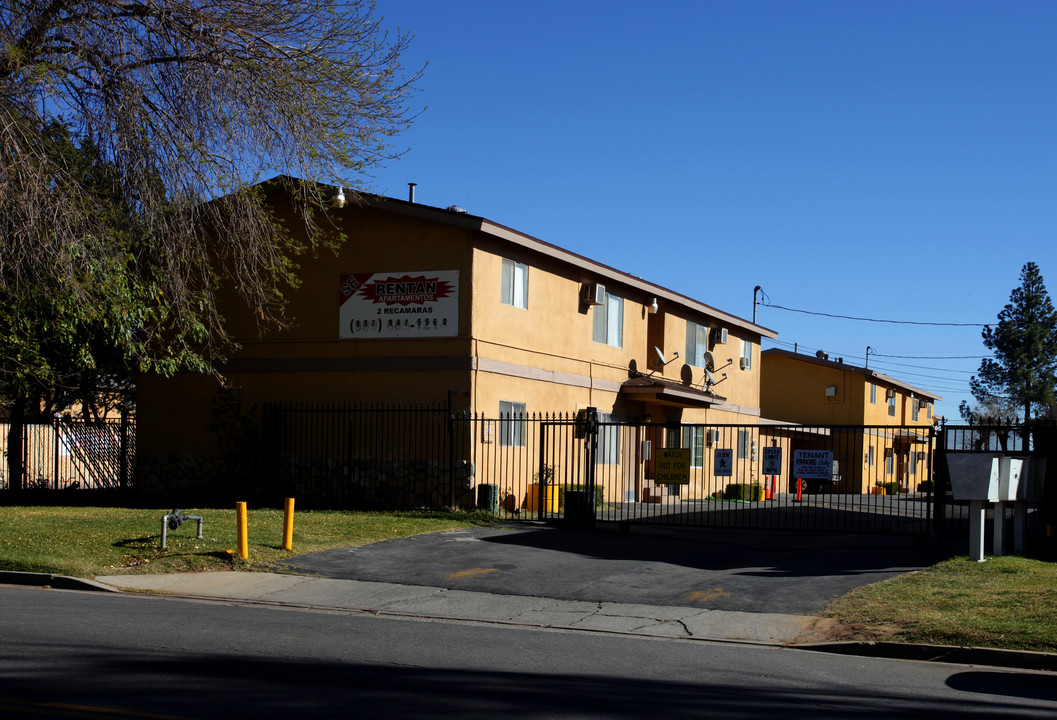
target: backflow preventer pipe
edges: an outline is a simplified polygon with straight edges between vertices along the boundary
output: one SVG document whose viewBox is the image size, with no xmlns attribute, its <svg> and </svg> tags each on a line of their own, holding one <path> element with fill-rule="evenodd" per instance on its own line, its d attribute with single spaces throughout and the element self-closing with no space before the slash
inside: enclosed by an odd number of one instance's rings
<svg viewBox="0 0 1057 720">
<path fill-rule="evenodd" d="M 196 515 L 191 515 L 183 514 L 180 509 L 175 509 L 161 518 L 161 549 L 167 549 L 167 532 L 169 529 L 174 530 L 178 529 L 182 524 L 188 520 L 197 520 L 197 539 L 203 539 L 203 517 Z"/>
</svg>

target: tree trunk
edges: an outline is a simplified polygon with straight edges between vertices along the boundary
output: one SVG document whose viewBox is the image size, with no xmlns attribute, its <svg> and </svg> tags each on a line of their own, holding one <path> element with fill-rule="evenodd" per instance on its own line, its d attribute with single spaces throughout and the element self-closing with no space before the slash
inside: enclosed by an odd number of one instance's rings
<svg viewBox="0 0 1057 720">
<path fill-rule="evenodd" d="M 7 442 L 7 460 L 9 483 L 9 489 L 19 491 L 24 489 L 24 479 L 25 473 L 23 449 L 24 445 L 25 411 L 25 399 L 21 395 L 16 396 L 12 405 Z"/>
</svg>

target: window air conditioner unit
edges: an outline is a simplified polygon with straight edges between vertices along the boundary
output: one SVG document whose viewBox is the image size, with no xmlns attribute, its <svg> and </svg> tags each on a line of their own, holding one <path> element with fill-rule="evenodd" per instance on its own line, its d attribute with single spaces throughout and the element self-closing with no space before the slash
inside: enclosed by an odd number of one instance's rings
<svg viewBox="0 0 1057 720">
<path fill-rule="evenodd" d="M 715 328 L 712 332 L 712 340 L 713 344 L 726 344 L 728 341 L 728 330 L 725 328 Z"/>
<path fill-rule="evenodd" d="M 746 357 L 740 357 L 740 369 L 745 370 L 750 368 L 750 359 Z"/>
<path fill-rule="evenodd" d="M 581 299 L 584 304 L 589 305 L 602 305 L 605 303 L 606 289 L 604 285 L 597 283 L 585 283 L 582 289 Z"/>
<path fill-rule="evenodd" d="M 721 429 L 708 429 L 706 432 L 706 439 L 707 445 L 712 446 L 716 445 L 720 442 L 721 438 Z"/>
<path fill-rule="evenodd" d="M 894 398 L 895 396 L 895 390 L 892 388 L 888 388 L 886 391 L 886 398 Z"/>
</svg>

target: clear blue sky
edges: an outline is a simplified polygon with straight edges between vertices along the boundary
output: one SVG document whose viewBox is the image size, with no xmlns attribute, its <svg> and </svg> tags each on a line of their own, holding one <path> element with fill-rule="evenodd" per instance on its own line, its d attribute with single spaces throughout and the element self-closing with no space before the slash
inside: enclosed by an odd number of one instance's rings
<svg viewBox="0 0 1057 720">
<path fill-rule="evenodd" d="M 370 190 L 405 199 L 408 182 L 417 182 L 417 201 L 442 208 L 456 203 L 471 212 L 683 293 L 741 317 L 752 318 L 753 287 L 760 284 L 773 306 L 848 316 L 935 323 L 994 323 L 1028 260 L 1037 262 L 1052 294 L 1057 285 L 1057 1 L 785 1 L 378 0 L 386 25 L 415 35 L 406 66 L 430 63 L 420 84 L 423 114 L 396 143 L 409 151 L 366 181 Z M 980 359 L 938 360 L 937 356 L 984 356 L 979 327 L 919 326 L 834 319 L 762 306 L 757 321 L 780 335 L 763 346 L 827 352 L 861 366 L 870 345 L 870 367 L 944 396 L 936 412 L 954 419 Z"/>
</svg>

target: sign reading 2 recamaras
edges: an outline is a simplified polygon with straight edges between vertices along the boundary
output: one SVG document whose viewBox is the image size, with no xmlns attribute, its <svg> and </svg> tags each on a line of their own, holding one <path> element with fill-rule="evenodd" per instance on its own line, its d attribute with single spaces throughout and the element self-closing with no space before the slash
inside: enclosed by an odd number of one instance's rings
<svg viewBox="0 0 1057 720">
<path fill-rule="evenodd" d="M 339 338 L 448 337 L 458 335 L 458 309 L 459 270 L 452 271 L 357 273 L 341 275 L 339 290 Z"/>
</svg>

